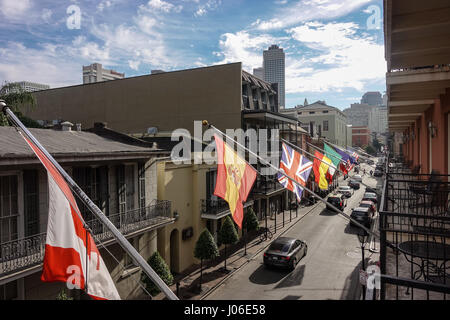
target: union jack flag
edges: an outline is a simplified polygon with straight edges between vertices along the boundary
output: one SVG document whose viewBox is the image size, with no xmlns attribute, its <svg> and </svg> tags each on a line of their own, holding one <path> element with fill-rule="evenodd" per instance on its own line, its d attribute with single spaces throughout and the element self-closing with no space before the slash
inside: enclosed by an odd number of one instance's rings
<svg viewBox="0 0 450 320">
<path fill-rule="evenodd" d="M 301 155 L 297 152 L 288 146 L 284 143 L 282 143 L 282 154 L 280 162 L 280 169 L 285 172 L 288 176 L 298 182 L 300 185 L 305 186 L 314 163 L 310 161 L 305 157 Z M 303 188 L 297 184 L 293 183 L 292 181 L 282 174 L 278 174 L 278 181 L 287 189 L 295 193 L 298 200 L 300 202 Z"/>
</svg>

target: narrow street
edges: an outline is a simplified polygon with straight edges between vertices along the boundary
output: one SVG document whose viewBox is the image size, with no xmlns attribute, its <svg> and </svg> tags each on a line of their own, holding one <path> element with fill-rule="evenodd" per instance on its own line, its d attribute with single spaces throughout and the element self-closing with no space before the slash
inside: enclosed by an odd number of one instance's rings
<svg viewBox="0 0 450 320">
<path fill-rule="evenodd" d="M 298 264 L 294 271 L 275 269 L 267 269 L 263 264 L 263 251 L 253 257 L 252 261 L 237 272 L 206 298 L 209 300 L 235 300 L 242 299 L 261 300 L 274 299 L 279 300 L 318 299 L 359 299 L 359 270 L 361 262 L 361 250 L 355 227 L 350 227 L 347 219 L 341 215 L 326 210 L 324 203 L 319 203 L 316 208 L 285 233 L 281 236 L 293 237 L 305 240 L 308 245 L 308 253 Z M 360 189 L 355 191 L 353 196 L 349 198 L 344 212 L 350 214 L 352 208 L 357 207 L 364 194 L 365 188 L 362 184 Z M 371 186 L 376 186 L 376 180 L 367 173 L 363 178 L 365 183 Z M 374 260 L 379 259 L 368 251 L 368 245 L 366 245 L 365 256 Z M 347 185 L 348 179 L 340 184 Z"/>
</svg>

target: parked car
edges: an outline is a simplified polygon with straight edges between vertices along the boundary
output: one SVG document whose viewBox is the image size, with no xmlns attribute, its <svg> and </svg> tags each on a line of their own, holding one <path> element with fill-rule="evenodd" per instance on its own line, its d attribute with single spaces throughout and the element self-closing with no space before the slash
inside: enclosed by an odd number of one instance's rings
<svg viewBox="0 0 450 320">
<path fill-rule="evenodd" d="M 376 195 L 377 190 L 375 188 L 367 187 L 365 189 L 366 194 L 367 193 L 375 193 Z"/>
<path fill-rule="evenodd" d="M 352 179 L 359 182 L 362 182 L 362 176 L 358 174 L 357 174 L 353 176 Z"/>
<path fill-rule="evenodd" d="M 359 207 L 365 207 L 369 208 L 370 216 L 372 219 L 376 211 L 376 206 L 374 202 L 373 201 L 365 200 L 364 200 L 360 203 Z"/>
<path fill-rule="evenodd" d="M 371 217 L 370 216 L 369 208 L 365 207 L 358 207 L 353 209 L 351 214 L 350 217 L 367 228 L 370 228 L 372 221 Z M 351 219 L 350 224 L 350 226 L 356 226 L 356 225 Z"/>
<path fill-rule="evenodd" d="M 360 189 L 360 183 L 357 181 L 353 179 L 352 179 L 348 182 L 348 186 L 352 188 L 357 190 Z"/>
<path fill-rule="evenodd" d="M 362 201 L 367 200 L 374 202 L 376 205 L 378 202 L 378 198 L 376 194 L 376 193 L 369 192 L 365 192 L 363 197 Z"/>
<path fill-rule="evenodd" d="M 373 165 L 374 163 L 374 161 L 373 160 L 369 160 L 366 162 L 370 165 Z"/>
<path fill-rule="evenodd" d="M 266 267 L 272 266 L 288 268 L 293 270 L 297 264 L 307 253 L 307 246 L 306 242 L 298 239 L 285 237 L 279 237 L 271 243 L 271 244 L 264 254 L 263 261 Z"/>
<path fill-rule="evenodd" d="M 379 177 L 383 176 L 383 171 L 376 169 L 373 174 L 375 177 Z"/>
<path fill-rule="evenodd" d="M 329 203 L 334 206 L 343 211 L 347 204 L 347 200 L 344 194 L 335 194 L 334 195 L 330 195 L 327 199 L 327 203 Z M 327 204 L 327 209 L 330 210 L 334 211 L 334 209 L 332 207 Z"/>
<path fill-rule="evenodd" d="M 351 187 L 347 186 L 339 186 L 337 192 L 342 194 L 348 198 L 352 196 L 354 192 L 354 191 Z"/>
</svg>

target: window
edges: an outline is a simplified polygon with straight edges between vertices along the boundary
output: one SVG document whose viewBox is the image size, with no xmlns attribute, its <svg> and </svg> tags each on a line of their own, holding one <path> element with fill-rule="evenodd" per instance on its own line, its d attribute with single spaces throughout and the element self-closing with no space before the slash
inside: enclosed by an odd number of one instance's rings
<svg viewBox="0 0 450 320">
<path fill-rule="evenodd" d="M 145 163 L 139 163 L 138 166 L 138 175 L 139 183 L 138 185 L 139 189 L 139 208 L 143 209 L 146 205 L 145 200 Z"/>
<path fill-rule="evenodd" d="M 26 237 L 38 234 L 39 232 L 39 200 L 38 177 L 38 170 L 25 170 L 23 174 L 24 198 L 24 212 L 25 234 Z"/>
<path fill-rule="evenodd" d="M 73 178 L 78 185 L 95 204 L 107 215 L 109 215 L 109 203 L 108 198 L 109 194 L 108 189 L 108 170 L 106 166 L 94 168 L 90 167 L 73 167 Z M 85 220 L 89 221 L 93 219 L 93 216 L 89 209 L 77 197 L 77 204 Z"/>
<path fill-rule="evenodd" d="M 323 129 L 324 131 L 328 131 L 328 121 L 326 120 L 324 121 L 323 122 Z"/>
<path fill-rule="evenodd" d="M 18 216 L 18 179 L 17 175 L 10 175 L 6 176 L 0 176 L 0 243 L 16 240 L 18 236 L 18 222 L 17 224 Z"/>
<path fill-rule="evenodd" d="M 323 113 L 329 113 L 329 111 L 328 110 L 324 110 Z"/>
<path fill-rule="evenodd" d="M 314 111 L 310 111 L 309 114 L 315 114 L 315 112 Z"/>
<path fill-rule="evenodd" d="M 18 284 L 17 286 L 18 281 L 12 281 L 3 285 L 0 285 L 0 300 L 11 300 L 18 299 Z"/>
</svg>

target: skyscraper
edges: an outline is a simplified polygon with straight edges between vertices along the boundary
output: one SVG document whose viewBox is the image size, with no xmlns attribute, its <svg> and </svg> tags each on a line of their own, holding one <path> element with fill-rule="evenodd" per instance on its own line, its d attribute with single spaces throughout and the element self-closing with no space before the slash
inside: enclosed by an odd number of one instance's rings
<svg viewBox="0 0 450 320">
<path fill-rule="evenodd" d="M 382 96 L 380 92 L 376 91 L 377 92 L 366 92 L 363 96 L 361 100 L 361 104 L 367 104 L 371 106 L 378 106 L 383 104 L 383 101 Z"/>
<path fill-rule="evenodd" d="M 279 108 L 281 109 L 285 107 L 285 54 L 282 48 L 280 48 L 276 45 L 271 45 L 268 50 L 264 50 L 263 54 L 263 58 L 264 80 L 271 83 L 278 83 L 278 100 Z"/>
</svg>

